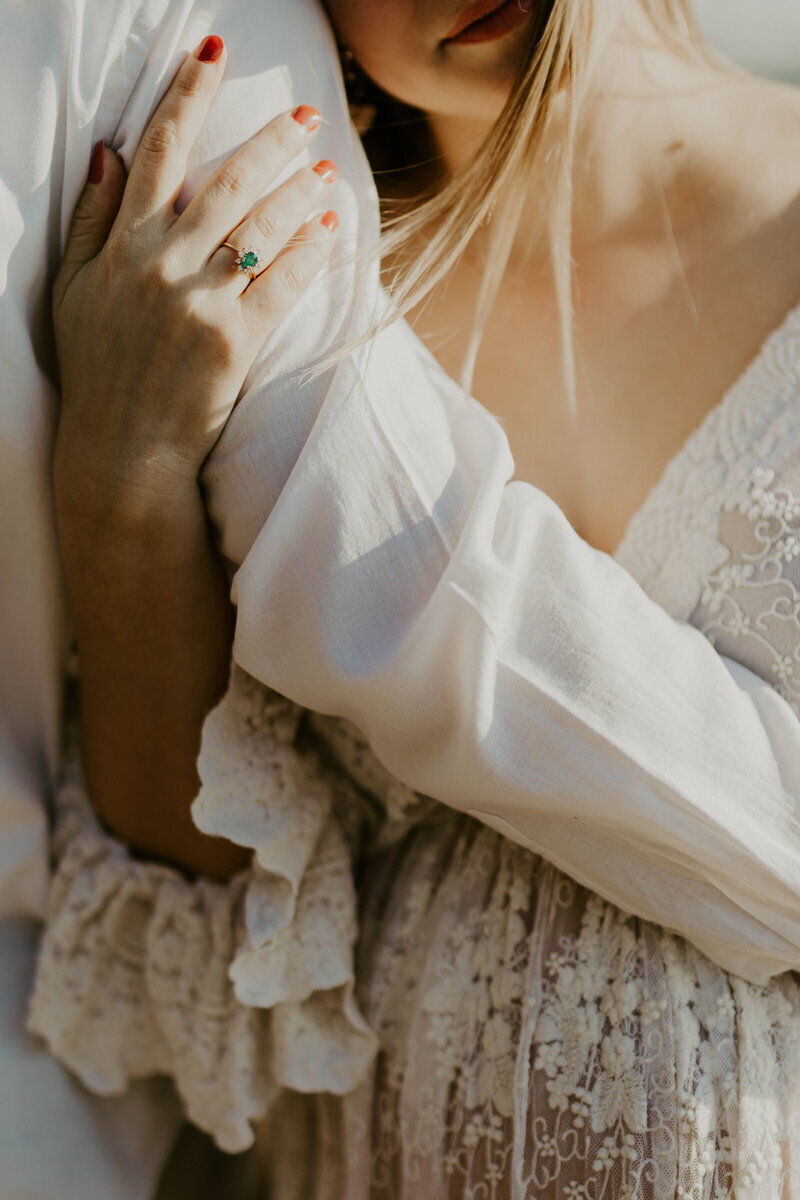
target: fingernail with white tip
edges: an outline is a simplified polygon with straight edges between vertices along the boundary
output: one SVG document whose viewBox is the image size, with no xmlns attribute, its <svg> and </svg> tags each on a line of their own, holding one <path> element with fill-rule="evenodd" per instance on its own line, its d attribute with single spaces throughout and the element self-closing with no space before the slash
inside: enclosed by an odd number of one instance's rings
<svg viewBox="0 0 800 1200">
<path fill-rule="evenodd" d="M 294 120 L 303 127 L 306 131 L 311 132 L 318 128 L 322 121 L 322 116 L 317 109 L 309 105 L 304 104 L 297 107 L 291 114 Z"/>
<path fill-rule="evenodd" d="M 329 160 L 321 160 L 313 166 L 312 170 L 324 181 L 328 183 L 333 183 L 338 177 L 338 169 L 334 163 Z"/>
</svg>

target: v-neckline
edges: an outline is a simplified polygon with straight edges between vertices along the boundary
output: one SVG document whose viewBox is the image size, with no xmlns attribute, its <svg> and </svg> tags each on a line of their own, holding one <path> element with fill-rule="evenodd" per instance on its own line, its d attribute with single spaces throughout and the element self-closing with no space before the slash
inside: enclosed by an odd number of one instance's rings
<svg viewBox="0 0 800 1200">
<path fill-rule="evenodd" d="M 768 334 L 757 353 L 722 396 L 710 409 L 667 462 L 641 504 L 630 517 L 620 540 L 610 557 L 622 562 L 628 558 L 654 512 L 668 502 L 673 493 L 673 484 L 680 477 L 684 476 L 689 462 L 697 469 L 702 469 L 703 457 L 699 447 L 710 444 L 712 428 L 723 421 L 728 411 L 739 402 L 743 393 L 753 391 L 754 381 L 774 363 L 775 353 L 796 323 L 800 334 L 800 302 L 790 309 L 781 322 Z"/>
</svg>

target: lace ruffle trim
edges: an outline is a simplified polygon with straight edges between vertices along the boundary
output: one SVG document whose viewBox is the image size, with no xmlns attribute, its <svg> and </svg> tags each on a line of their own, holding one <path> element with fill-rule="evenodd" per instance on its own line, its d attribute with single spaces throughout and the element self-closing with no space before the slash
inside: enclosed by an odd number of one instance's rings
<svg viewBox="0 0 800 1200">
<path fill-rule="evenodd" d="M 198 767 L 203 786 L 191 810 L 200 830 L 254 850 L 254 863 L 244 898 L 245 939 L 229 972 L 239 998 L 244 1004 L 272 1008 L 276 1078 L 297 1091 L 348 1092 L 363 1081 L 378 1043 L 355 1003 L 353 950 L 357 935 L 357 915 L 350 849 L 335 813 L 364 803 L 350 780 L 338 766 L 320 757 L 311 745 L 296 746 L 302 709 L 269 690 L 234 664 L 229 691 L 205 723 Z"/>
<path fill-rule="evenodd" d="M 333 801 L 348 781 L 294 746 L 300 711 L 235 668 L 227 695 L 206 721 L 199 765 L 203 786 L 194 806 L 198 824 L 206 832 L 227 837 L 254 850 L 253 867 L 224 885 L 207 880 L 189 881 L 174 869 L 132 859 L 124 846 L 104 832 L 91 811 L 81 770 L 77 731 L 71 728 L 58 796 L 54 848 L 56 865 L 27 1024 L 94 1093 L 119 1095 L 133 1079 L 165 1073 L 172 1076 L 191 1120 L 214 1136 L 221 1148 L 235 1153 L 252 1143 L 251 1123 L 263 1117 L 279 1088 L 340 1093 L 356 1088 L 366 1075 L 377 1045 L 355 1002 L 353 965 L 356 913 L 349 849 L 333 814 Z"/>
</svg>

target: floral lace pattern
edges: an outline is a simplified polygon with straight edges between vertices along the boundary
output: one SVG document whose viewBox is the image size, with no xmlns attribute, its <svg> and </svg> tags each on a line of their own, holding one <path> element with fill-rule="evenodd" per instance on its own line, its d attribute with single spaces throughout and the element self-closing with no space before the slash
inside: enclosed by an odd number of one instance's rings
<svg viewBox="0 0 800 1200">
<path fill-rule="evenodd" d="M 59 812 L 53 848 L 58 861 L 50 898 L 52 916 L 42 942 L 27 1024 L 89 1089 L 103 1095 L 120 1095 L 131 1080 L 168 1071 L 186 1101 L 189 1116 L 203 1128 L 214 1130 L 222 1147 L 236 1151 L 251 1143 L 251 1122 L 263 1116 L 277 1088 L 258 1065 L 269 1052 L 268 1028 L 262 1012 L 238 1004 L 226 972 L 240 937 L 245 880 L 241 876 L 226 887 L 206 881 L 191 885 L 175 871 L 131 859 L 124 847 L 102 831 L 88 806 L 75 739 L 71 744 L 58 796 Z"/>
<path fill-rule="evenodd" d="M 620 912 L 540 860 L 460 815 L 436 810 L 399 842 L 369 856 L 360 877 L 359 999 L 381 1045 L 372 1079 L 352 1096 L 286 1100 L 275 1115 L 281 1137 L 302 1126 L 305 1143 L 329 1149 L 300 1172 L 296 1157 L 277 1156 L 273 1165 L 276 1194 L 287 1200 L 344 1196 L 351 1200 L 718 1200 L 785 1200 L 800 1194 L 800 982 L 789 974 L 761 988 L 727 975 L 684 941 Z M 800 310 L 770 339 L 758 360 L 678 454 L 632 524 L 616 556 L 658 602 L 676 617 L 692 620 L 719 648 L 769 680 L 795 707 L 798 703 L 800 584 Z"/>
<path fill-rule="evenodd" d="M 310 727 L 348 777 L 376 802 L 377 820 L 372 824 L 368 839 L 373 848 L 379 845 L 388 845 L 402 836 L 436 807 L 436 802 L 414 791 L 391 774 L 375 756 L 361 731 L 351 722 L 318 714 L 308 713 Z M 346 814 L 342 813 L 342 819 L 346 820 Z"/>
<path fill-rule="evenodd" d="M 794 453 L 778 469 L 754 467 L 741 495 L 728 502 L 720 521 L 720 532 L 735 549 L 726 565 L 709 575 L 692 618 L 716 648 L 769 680 L 800 717 L 800 645 L 797 638 L 797 624 L 800 619 L 800 459 Z"/>
<path fill-rule="evenodd" d="M 376 856 L 366 867 L 359 962 L 360 999 L 381 1046 L 369 1083 L 343 1099 L 287 1097 L 275 1110 L 275 1140 L 290 1146 L 300 1127 L 317 1157 L 278 1154 L 273 1164 L 275 1194 L 286 1200 L 340 1196 L 361 1200 L 431 1198 L 630 1200 L 720 1200 L 725 1197 L 765 1200 L 796 1195 L 800 1046 L 800 986 L 788 975 L 762 989 L 726 975 L 686 943 L 616 910 L 548 865 L 468 818 L 447 812 L 433 816 L 403 842 Z"/>
<path fill-rule="evenodd" d="M 479 1197 L 489 1200 L 562 1200 L 709 1200 L 734 1196 L 757 1200 L 794 1195 L 786 1167 L 800 1152 L 795 1116 L 800 1098 L 796 1070 L 800 1057 L 800 986 L 788 976 L 762 989 L 727 976 L 686 943 L 623 914 L 539 860 L 465 817 L 449 814 L 429 821 L 397 849 L 379 857 L 367 870 L 359 971 L 362 1005 L 380 1040 L 380 1054 L 371 1083 L 338 1102 L 324 1096 L 308 1101 L 308 1135 L 314 1145 L 332 1125 L 348 1132 L 347 1144 L 299 1179 L 290 1162 L 276 1162 L 276 1194 L 285 1197 L 343 1195 L 352 1198 Z M 396 881 L 387 897 L 386 872 Z M 341 1191 L 325 1190 L 332 1177 Z"/>
<path fill-rule="evenodd" d="M 727 563 L 736 541 L 727 542 L 720 525 L 723 513 L 741 502 L 749 490 L 753 470 L 767 469 L 790 458 L 797 444 L 800 419 L 797 402 L 800 385 L 800 308 L 796 309 L 765 344 L 759 356 L 672 459 L 640 509 L 634 515 L 615 556 L 644 589 L 675 618 L 690 620 L 710 574 Z"/>
</svg>

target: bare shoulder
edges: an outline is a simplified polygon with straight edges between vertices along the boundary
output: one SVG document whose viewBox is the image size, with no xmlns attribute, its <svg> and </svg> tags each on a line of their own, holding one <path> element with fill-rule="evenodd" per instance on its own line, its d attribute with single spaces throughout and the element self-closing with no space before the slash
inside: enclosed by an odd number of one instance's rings
<svg viewBox="0 0 800 1200">
<path fill-rule="evenodd" d="M 763 140 L 765 199 L 768 219 L 774 228 L 776 242 L 781 247 L 784 263 L 783 272 L 790 288 L 794 290 L 795 303 L 800 303 L 800 87 L 768 82 L 763 85 L 763 104 L 759 106 L 758 113 Z"/>
<path fill-rule="evenodd" d="M 730 129 L 732 153 L 729 160 L 735 175 L 735 191 L 739 198 L 740 242 L 754 280 L 760 276 L 764 287 L 785 299 L 787 308 L 800 303 L 800 88 L 744 75 L 734 90 Z"/>
<path fill-rule="evenodd" d="M 701 109 L 703 146 L 707 155 L 702 195 L 708 199 L 695 244 L 702 268 L 696 286 L 705 309 L 717 325 L 720 320 L 753 355 L 766 338 L 800 302 L 800 89 L 737 72 L 723 75 L 707 91 Z"/>
<path fill-rule="evenodd" d="M 751 177 L 752 186 L 765 188 L 765 200 L 772 196 L 777 203 L 788 202 L 800 193 L 800 87 L 745 75 L 742 81 L 736 107 L 740 116 L 740 129 L 743 136 L 743 146 L 749 149 L 748 160 L 762 169 Z"/>
</svg>

